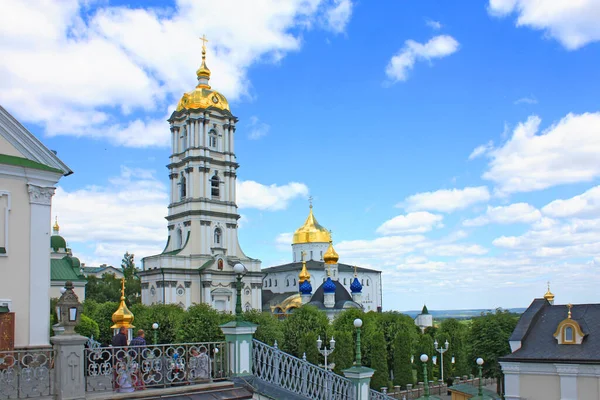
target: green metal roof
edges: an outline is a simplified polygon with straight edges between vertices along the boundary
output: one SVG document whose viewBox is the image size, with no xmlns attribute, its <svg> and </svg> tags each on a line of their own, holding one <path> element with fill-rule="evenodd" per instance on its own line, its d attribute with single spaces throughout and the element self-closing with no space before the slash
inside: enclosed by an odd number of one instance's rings
<svg viewBox="0 0 600 400">
<path fill-rule="evenodd" d="M 56 250 L 61 249 L 66 249 L 66 242 L 64 238 L 58 235 L 52 235 L 51 238 L 51 245 L 50 247 L 56 251 Z"/>
<path fill-rule="evenodd" d="M 77 281 L 86 281 L 85 277 L 81 274 L 79 268 L 73 266 L 71 257 L 67 256 L 61 259 L 51 259 L 50 271 L 51 273 L 51 280 L 66 281 L 66 280 Z"/>
<path fill-rule="evenodd" d="M 54 168 L 48 166 L 25 158 L 3 154 L 0 154 L 0 164 L 4 164 L 24 167 L 25 168 L 30 168 L 47 171 L 63 174 L 64 172 L 61 170 Z"/>
<path fill-rule="evenodd" d="M 424 305 L 422 310 L 421 314 L 425 315 L 429 314 L 428 310 L 426 306 L 427 305 Z"/>
</svg>

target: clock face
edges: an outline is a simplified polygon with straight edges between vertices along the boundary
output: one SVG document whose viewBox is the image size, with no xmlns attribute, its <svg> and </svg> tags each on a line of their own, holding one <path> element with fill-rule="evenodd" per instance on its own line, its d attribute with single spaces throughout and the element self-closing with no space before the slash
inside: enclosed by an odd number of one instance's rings
<svg viewBox="0 0 600 400">
<path fill-rule="evenodd" d="M 212 98 L 212 102 L 216 104 L 219 101 L 216 95 L 213 95 Z"/>
</svg>

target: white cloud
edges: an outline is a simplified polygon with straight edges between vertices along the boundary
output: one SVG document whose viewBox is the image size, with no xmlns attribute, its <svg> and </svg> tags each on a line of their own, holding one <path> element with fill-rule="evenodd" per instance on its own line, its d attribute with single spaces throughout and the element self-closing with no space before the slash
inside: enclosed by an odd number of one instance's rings
<svg viewBox="0 0 600 400">
<path fill-rule="evenodd" d="M 446 35 L 440 35 L 434 37 L 424 44 L 411 40 L 407 40 L 404 47 L 395 55 L 390 60 L 386 68 L 386 75 L 392 83 L 400 81 L 405 81 L 408 77 L 408 72 L 413 68 L 415 63 L 421 60 L 430 61 L 434 59 L 446 57 L 457 51 L 459 47 L 459 43 L 452 36 Z"/>
<path fill-rule="evenodd" d="M 254 181 L 249 180 L 247 181 L 237 181 L 237 205 L 241 208 L 254 208 L 262 210 L 271 210 L 273 211 L 286 209 L 290 201 L 296 198 L 308 196 L 309 191 L 307 186 L 302 183 L 293 182 L 279 186 L 274 184 L 270 185 L 264 185 Z"/>
<path fill-rule="evenodd" d="M 256 116 L 250 116 L 250 122 L 248 126 L 249 132 L 248 138 L 252 140 L 257 140 L 265 136 L 269 133 L 270 129 L 269 125 L 263 122 Z"/>
<path fill-rule="evenodd" d="M 162 251 L 167 239 L 166 223 L 161 216 L 167 215 L 168 193 L 164 184 L 155 178 L 154 171 L 122 167 L 120 176 L 110 179 L 107 187 L 89 186 L 72 191 L 68 191 L 59 186 L 53 199 L 53 214 L 58 216 L 61 229 L 60 233 L 71 245 L 76 244 L 75 254 L 88 264 L 95 261 L 111 264 L 118 264 L 126 250 L 137 255 L 137 259 Z"/>
<path fill-rule="evenodd" d="M 351 17 L 353 5 L 351 0 L 333 0 L 334 5 L 325 13 L 326 20 L 326 24 L 327 28 L 335 33 L 340 33 L 344 32 L 349 21 Z"/>
<path fill-rule="evenodd" d="M 527 104 L 531 105 L 539 103 L 538 102 L 538 100 L 533 96 L 526 96 L 528 97 L 524 97 L 520 98 L 513 103 L 516 105 L 523 104 Z"/>
<path fill-rule="evenodd" d="M 208 37 L 208 64 L 212 71 L 211 84 L 233 101 L 248 95 L 251 84 L 246 75 L 248 67 L 258 62 L 276 62 L 290 52 L 300 50 L 302 31 L 319 25 L 337 32 L 343 31 L 351 15 L 352 3 L 348 0 L 309 0 L 238 2 L 234 8 L 229 2 L 213 2 L 206 0 L 177 0 L 173 8 L 138 8 L 116 7 L 103 4 L 90 8 L 86 0 L 24 1 L 4 1 L 0 18 L 0 67 L 3 77 L 0 81 L 0 102 L 21 121 L 39 124 L 53 134 L 106 138 L 114 144 L 128 146 L 165 146 L 169 127 L 163 122 L 164 134 L 158 134 L 155 121 L 139 121 L 133 117 L 135 110 L 153 114 L 152 119 L 167 114 L 182 94 L 195 86 L 195 71 L 199 64 L 201 43 L 197 38 L 205 33 Z M 133 140 L 131 132 L 143 129 L 150 124 L 152 135 Z"/>
<path fill-rule="evenodd" d="M 526 203 L 515 203 L 508 206 L 488 207 L 486 213 L 473 219 L 468 219 L 463 222 L 463 226 L 482 226 L 491 223 L 503 224 L 526 223 L 532 223 L 540 220 L 542 216 L 539 210 L 532 206 Z"/>
<path fill-rule="evenodd" d="M 293 233 L 291 232 L 285 232 L 277 235 L 275 239 L 275 243 L 276 247 L 279 251 L 284 251 L 289 252 L 290 250 L 293 238 Z"/>
<path fill-rule="evenodd" d="M 432 19 L 427 19 L 426 21 L 426 25 L 431 28 L 435 30 L 440 30 L 443 26 L 439 21 L 431 20 Z"/>
<path fill-rule="evenodd" d="M 486 154 L 488 152 L 492 149 L 493 149 L 493 141 L 489 141 L 487 144 L 481 145 L 475 148 L 469 156 L 467 159 L 472 160 Z"/>
<path fill-rule="evenodd" d="M 479 187 L 467 187 L 463 189 L 444 189 L 432 192 L 425 192 L 412 195 L 407 198 L 401 203 L 397 204 L 397 207 L 403 207 L 409 211 L 415 211 L 426 210 L 444 212 L 450 212 L 467 208 L 474 204 L 482 202 L 486 202 L 491 198 L 488 189 L 484 186 Z"/>
<path fill-rule="evenodd" d="M 541 121 L 539 117 L 533 116 L 517 126 L 509 140 L 501 146 L 488 152 L 490 159 L 487 171 L 483 174 L 483 178 L 492 181 L 498 185 L 498 189 L 501 193 L 526 192 L 544 189 L 560 184 L 590 181 L 600 175 L 600 113 L 574 114 L 570 113 L 553 126 L 538 134 Z"/>
<path fill-rule="evenodd" d="M 487 249 L 479 245 L 475 244 L 441 244 L 425 250 L 424 253 L 428 255 L 450 257 L 462 256 L 471 255 L 485 255 L 488 251 Z"/>
<path fill-rule="evenodd" d="M 595 0 L 512 0 L 490 0 L 488 9 L 491 15 L 504 17 L 513 13 L 517 14 L 516 26 L 527 26 L 531 28 L 544 31 L 546 35 L 555 38 L 567 49 L 574 50 L 593 42 L 600 40 L 600 26 L 597 21 L 600 16 L 600 3 Z"/>
<path fill-rule="evenodd" d="M 385 235 L 391 235 L 405 233 L 420 233 L 427 232 L 435 228 L 441 227 L 444 225 L 440 222 L 444 219 L 442 216 L 423 211 L 421 212 L 416 212 L 403 215 L 399 215 L 385 222 L 377 229 L 377 233 Z"/>
<path fill-rule="evenodd" d="M 559 199 L 553 201 L 541 209 L 543 213 L 552 217 L 557 217 L 561 218 L 568 217 L 600 217 L 600 186 L 596 186 L 581 194 L 565 200 Z"/>
</svg>

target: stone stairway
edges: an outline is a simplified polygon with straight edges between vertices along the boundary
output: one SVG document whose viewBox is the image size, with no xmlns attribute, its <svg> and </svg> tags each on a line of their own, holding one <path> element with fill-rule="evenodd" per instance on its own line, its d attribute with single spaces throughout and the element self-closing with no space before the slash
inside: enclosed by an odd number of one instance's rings
<svg viewBox="0 0 600 400">
<path fill-rule="evenodd" d="M 182 386 L 166 388 L 149 389 L 127 393 L 106 392 L 94 394 L 88 393 L 85 400 L 106 400 L 119 399 L 126 400 L 160 399 L 183 400 L 235 400 L 252 399 L 252 393 L 244 387 L 238 385 L 232 381 L 217 382 Z"/>
</svg>

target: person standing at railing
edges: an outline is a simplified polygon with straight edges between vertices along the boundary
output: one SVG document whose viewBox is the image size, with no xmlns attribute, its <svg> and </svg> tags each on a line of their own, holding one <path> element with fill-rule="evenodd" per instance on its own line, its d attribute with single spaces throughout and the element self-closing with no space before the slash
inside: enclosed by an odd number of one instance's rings
<svg viewBox="0 0 600 400">
<path fill-rule="evenodd" d="M 133 369 L 133 374 L 132 378 L 135 390 L 141 390 L 145 389 L 145 385 L 143 379 L 140 368 L 144 358 L 147 356 L 145 351 L 147 346 L 145 338 L 145 333 L 143 329 L 139 329 L 136 337 L 131 340 L 129 344 L 130 349 L 129 353 L 132 358 L 137 362 Z"/>
</svg>

